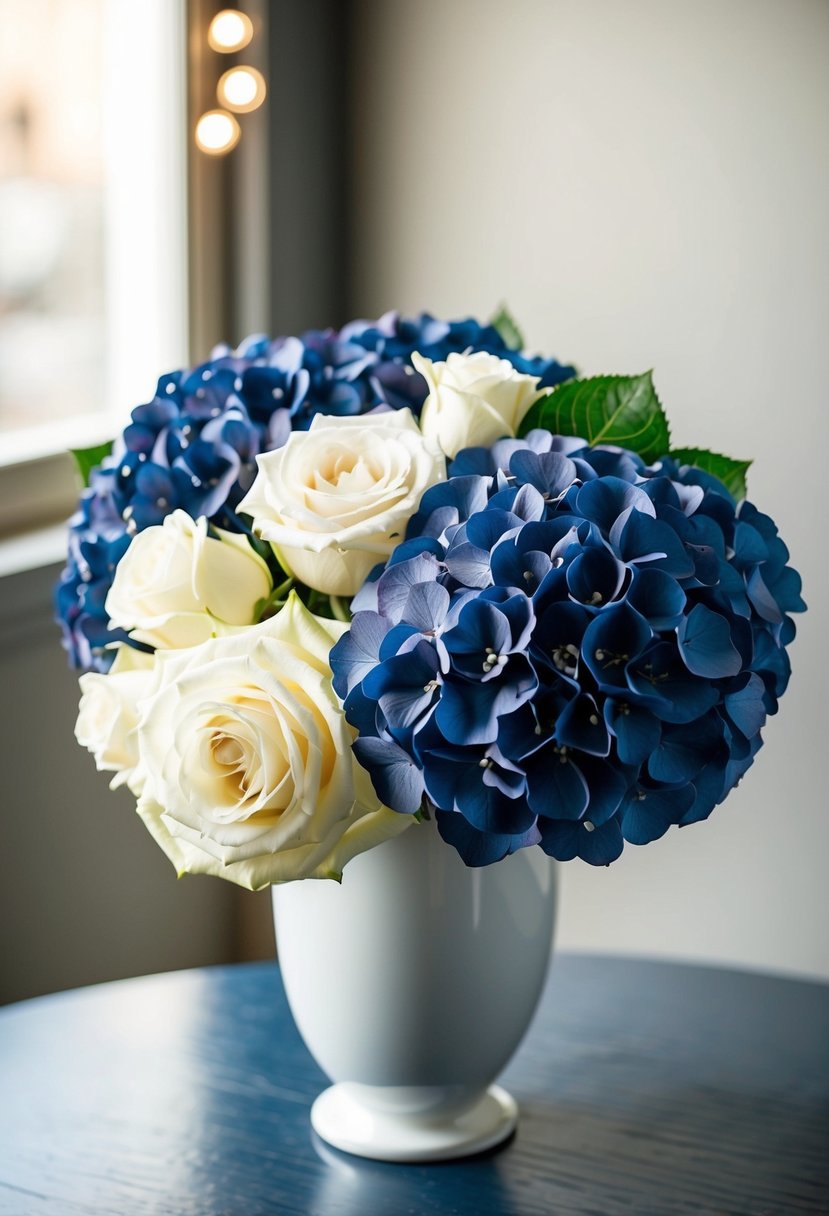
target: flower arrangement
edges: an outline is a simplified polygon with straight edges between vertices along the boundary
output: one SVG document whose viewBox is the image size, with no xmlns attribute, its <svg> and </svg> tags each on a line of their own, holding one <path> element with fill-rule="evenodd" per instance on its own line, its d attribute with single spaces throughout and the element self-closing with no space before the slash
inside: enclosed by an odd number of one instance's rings
<svg viewBox="0 0 829 1216">
<path fill-rule="evenodd" d="M 70 662 L 85 668 L 76 737 L 137 799 L 138 813 L 179 872 L 215 873 L 252 889 L 301 877 L 340 877 L 349 859 L 429 816 L 468 865 L 485 865 L 536 844 L 553 858 L 609 865 L 628 843 L 645 844 L 680 826 L 707 818 L 753 763 L 764 723 L 788 684 L 792 613 L 804 610 L 798 577 L 772 520 L 744 499 L 747 464 L 698 449 L 671 449 L 667 420 L 649 375 L 576 378 L 573 367 L 526 355 L 512 319 L 503 311 L 491 325 L 389 315 L 341 329 L 217 349 L 206 364 L 165 376 L 113 446 L 77 454 L 89 482 L 70 525 L 68 562 L 55 595 Z"/>
</svg>

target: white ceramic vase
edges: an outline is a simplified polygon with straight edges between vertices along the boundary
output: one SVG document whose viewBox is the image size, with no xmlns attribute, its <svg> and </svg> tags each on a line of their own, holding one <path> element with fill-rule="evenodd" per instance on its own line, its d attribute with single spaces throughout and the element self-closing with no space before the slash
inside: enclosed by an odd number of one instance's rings
<svg viewBox="0 0 829 1216">
<path fill-rule="evenodd" d="M 424 822 L 350 862 L 341 883 L 308 880 L 272 888 L 278 957 L 290 1007 L 305 1044 L 334 1084 L 316 1099 L 310 1116 L 315 1132 L 337 1148 L 363 1156 L 392 1161 L 422 1161 L 464 1156 L 493 1146 L 508 1136 L 516 1124 L 517 1107 L 510 1095 L 493 1083 L 522 1040 L 538 1003 L 551 957 L 557 890 L 555 863 L 531 847 L 487 868 L 467 869 L 453 848 L 441 841 L 434 822 Z"/>
</svg>

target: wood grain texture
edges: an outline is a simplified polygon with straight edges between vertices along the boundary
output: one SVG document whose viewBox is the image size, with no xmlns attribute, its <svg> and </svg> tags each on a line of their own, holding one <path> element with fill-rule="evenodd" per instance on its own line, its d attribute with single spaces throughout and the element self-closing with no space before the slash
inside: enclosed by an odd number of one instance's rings
<svg viewBox="0 0 829 1216">
<path fill-rule="evenodd" d="M 257 964 L 190 971 L 114 983 L 39 999 L 0 1010 L 0 1212 L 14 1216 L 251 1216 L 274 1213 L 320 1216 L 510 1216 L 650 1216 L 781 1216 L 829 1213 L 829 986 L 715 969 L 628 960 L 560 956 L 555 962 L 539 1015 L 503 1080 L 521 1103 L 518 1134 L 501 1150 L 469 1161 L 432 1166 L 399 1166 L 363 1161 L 331 1151 L 312 1136 L 307 1118 L 311 1100 L 325 1083 L 294 1029 L 275 964 Z"/>
</svg>

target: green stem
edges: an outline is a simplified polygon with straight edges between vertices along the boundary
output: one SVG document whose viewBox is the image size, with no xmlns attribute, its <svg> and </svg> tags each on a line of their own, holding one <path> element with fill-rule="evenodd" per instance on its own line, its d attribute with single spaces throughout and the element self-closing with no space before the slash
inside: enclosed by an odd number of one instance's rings
<svg viewBox="0 0 829 1216">
<path fill-rule="evenodd" d="M 349 624 L 351 620 L 351 615 L 345 601 L 340 597 L 331 595 L 330 600 L 331 608 L 333 615 L 336 619 Z"/>
<path fill-rule="evenodd" d="M 290 576 L 276 587 L 275 587 L 266 599 L 260 602 L 257 620 L 262 621 L 270 609 L 283 607 L 285 598 L 295 583 L 294 577 Z"/>
<path fill-rule="evenodd" d="M 294 585 L 295 580 L 292 576 L 288 576 L 272 593 L 270 598 L 278 600 L 286 597 L 288 593 Z"/>
</svg>

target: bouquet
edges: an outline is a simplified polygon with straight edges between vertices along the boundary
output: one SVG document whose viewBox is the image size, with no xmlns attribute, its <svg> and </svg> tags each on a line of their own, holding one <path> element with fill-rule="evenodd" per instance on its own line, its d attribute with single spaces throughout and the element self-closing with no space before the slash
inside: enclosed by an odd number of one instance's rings
<svg viewBox="0 0 829 1216">
<path fill-rule="evenodd" d="M 793 613 L 804 610 L 799 579 L 773 521 L 744 498 L 747 463 L 699 449 L 675 449 L 650 375 L 577 378 L 573 367 L 525 354 L 515 323 L 503 310 L 491 324 L 388 315 L 327 331 L 215 349 L 207 363 L 163 376 L 114 445 L 76 454 L 88 483 L 69 526 L 69 555 L 55 598 L 69 660 L 84 670 L 76 735 L 116 786 L 127 785 L 145 824 L 180 873 L 212 873 L 253 889 L 298 878 L 339 878 L 350 858 L 429 818 L 468 866 L 488 865 L 522 848 L 539 847 L 553 858 L 609 865 L 623 850 L 709 816 L 751 765 L 789 679 Z"/>
</svg>

